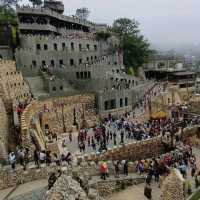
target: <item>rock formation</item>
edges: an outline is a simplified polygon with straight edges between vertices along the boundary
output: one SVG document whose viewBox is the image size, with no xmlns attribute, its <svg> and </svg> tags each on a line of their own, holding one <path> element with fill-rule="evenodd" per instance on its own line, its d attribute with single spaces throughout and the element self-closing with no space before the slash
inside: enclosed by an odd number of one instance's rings
<svg viewBox="0 0 200 200">
<path fill-rule="evenodd" d="M 161 195 L 160 200 L 184 200 L 184 180 L 182 176 L 178 170 L 177 169 L 173 169 L 171 173 L 165 180 L 161 189 Z"/>
<path fill-rule="evenodd" d="M 93 189 L 89 189 L 88 194 L 88 196 L 86 193 L 81 187 L 79 183 L 76 181 L 70 176 L 63 174 L 56 182 L 51 190 L 47 192 L 46 196 L 45 194 L 44 200 L 75 200 L 73 199 L 78 198 L 81 200 L 102 200 L 104 199 L 100 198 L 97 191 Z"/>
</svg>

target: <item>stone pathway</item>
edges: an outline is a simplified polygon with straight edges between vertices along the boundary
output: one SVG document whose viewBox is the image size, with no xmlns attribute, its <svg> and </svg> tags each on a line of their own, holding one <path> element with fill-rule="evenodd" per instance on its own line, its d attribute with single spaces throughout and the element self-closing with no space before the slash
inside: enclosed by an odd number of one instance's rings
<svg viewBox="0 0 200 200">
<path fill-rule="evenodd" d="M 119 178 L 115 178 L 114 175 L 112 175 L 107 178 L 106 177 L 106 181 L 120 180 L 127 179 L 143 179 L 143 181 L 145 177 L 140 175 L 136 173 L 129 173 L 129 175 L 127 176 L 125 176 L 122 174 L 121 173 Z M 89 182 L 90 186 L 91 184 L 95 184 L 104 180 L 100 179 L 100 176 L 93 176 L 91 180 Z"/>
<path fill-rule="evenodd" d="M 1 190 L 0 191 L 0 200 L 4 200 L 15 188 L 16 187 L 12 187 L 7 189 Z"/>
<path fill-rule="evenodd" d="M 117 192 L 112 195 L 113 196 L 107 199 L 109 200 L 141 200 L 147 200 L 147 199 L 144 195 L 144 189 L 145 183 L 142 184 L 136 185 L 135 185 L 124 190 L 119 192 Z M 157 185 L 157 183 L 153 182 L 152 185 L 152 200 L 158 200 L 160 195 L 160 190 Z"/>
<path fill-rule="evenodd" d="M 22 200 L 28 200 L 31 198 L 28 198 L 28 197 L 33 196 L 37 197 L 36 196 L 39 195 L 39 193 L 35 192 L 35 195 L 34 195 L 34 191 L 38 191 L 42 190 L 48 185 L 47 180 L 43 179 L 44 180 L 39 180 L 35 181 L 20 185 L 15 188 L 13 187 L 8 189 L 2 190 L 0 190 L 0 200 L 13 200 L 17 199 Z M 39 198 L 33 198 L 30 199 L 40 200 Z M 22 196 L 26 197 L 26 193 L 27 195 L 28 193 L 27 198 L 23 198 L 22 197 Z"/>
</svg>

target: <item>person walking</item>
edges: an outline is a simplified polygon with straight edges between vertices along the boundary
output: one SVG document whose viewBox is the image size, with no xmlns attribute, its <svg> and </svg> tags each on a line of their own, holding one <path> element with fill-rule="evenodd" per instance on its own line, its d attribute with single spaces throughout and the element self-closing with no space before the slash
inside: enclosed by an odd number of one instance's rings
<svg viewBox="0 0 200 200">
<path fill-rule="evenodd" d="M 114 161 L 114 165 L 115 173 L 116 178 L 119 178 L 119 173 L 120 169 L 119 168 L 120 162 L 118 161 Z"/>
</svg>

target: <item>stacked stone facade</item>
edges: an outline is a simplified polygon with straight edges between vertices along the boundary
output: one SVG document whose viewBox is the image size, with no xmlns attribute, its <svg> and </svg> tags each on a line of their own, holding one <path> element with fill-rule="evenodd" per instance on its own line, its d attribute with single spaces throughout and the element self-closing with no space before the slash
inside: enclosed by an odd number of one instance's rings
<svg viewBox="0 0 200 200">
<path fill-rule="evenodd" d="M 0 99 L 0 160 L 6 160 L 7 158 L 8 147 L 9 135 L 9 131 L 10 129 L 9 124 L 10 126 L 9 122 L 9 118 L 7 114 L 5 106 L 3 101 L 1 97 Z"/>
<path fill-rule="evenodd" d="M 23 78 L 22 73 L 16 70 L 16 66 L 14 61 L 7 61 L 3 60 L 1 61 L 0 62 L 0 76 L 1 82 L 0 80 L 1 93 L 3 98 L 6 103 L 11 102 L 9 103 L 24 101 L 29 95 L 30 97 L 30 90 L 28 85 Z"/>
<path fill-rule="evenodd" d="M 24 80 L 21 73 L 16 70 L 16 66 L 14 61 L 9 61 L 1 60 L 0 63 L 0 108 L 1 112 L 0 117 L 0 159 L 7 159 L 7 154 L 9 146 L 10 145 L 7 145 L 12 143 L 11 139 L 9 136 L 11 128 L 11 123 L 12 115 L 11 117 L 12 106 L 17 104 L 19 102 L 23 102 L 30 94 L 29 86 L 27 84 Z"/>
<path fill-rule="evenodd" d="M 54 133 L 59 134 L 63 133 L 63 122 L 65 125 L 66 131 L 71 131 L 74 124 L 74 113 L 75 115 L 75 119 L 78 126 L 80 128 L 84 119 L 86 120 L 87 124 L 91 127 L 95 125 L 98 121 L 98 116 L 96 115 L 95 102 L 95 95 L 75 95 L 77 96 L 72 96 L 60 98 L 52 98 L 42 101 L 34 101 L 29 104 L 26 108 L 21 117 L 21 123 L 22 145 L 29 147 L 33 146 L 32 139 L 33 133 L 36 140 L 37 140 L 37 144 L 40 149 L 44 149 L 45 145 L 48 140 L 46 136 L 44 131 L 46 127 Z"/>
</svg>

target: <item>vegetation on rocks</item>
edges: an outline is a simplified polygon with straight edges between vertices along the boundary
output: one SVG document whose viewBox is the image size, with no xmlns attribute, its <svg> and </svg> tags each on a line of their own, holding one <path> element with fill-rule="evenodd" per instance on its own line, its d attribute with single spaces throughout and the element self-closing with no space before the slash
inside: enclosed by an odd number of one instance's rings
<svg viewBox="0 0 200 200">
<path fill-rule="evenodd" d="M 189 200 L 199 200 L 200 198 L 200 191 L 199 191 L 197 192 L 196 192 L 192 198 Z"/>
</svg>

